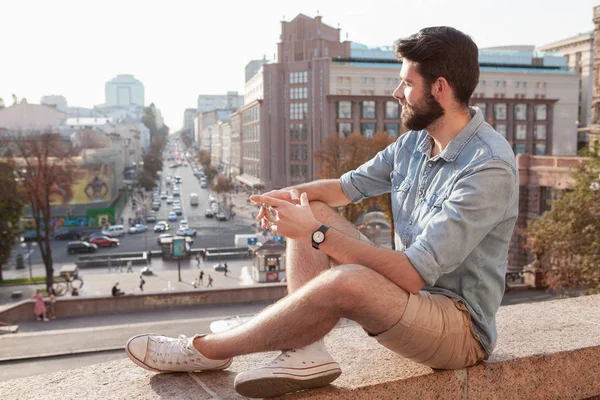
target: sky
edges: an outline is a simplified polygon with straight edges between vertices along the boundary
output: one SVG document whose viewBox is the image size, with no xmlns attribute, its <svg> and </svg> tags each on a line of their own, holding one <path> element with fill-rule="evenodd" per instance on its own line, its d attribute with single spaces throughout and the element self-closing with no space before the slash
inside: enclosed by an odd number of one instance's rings
<svg viewBox="0 0 600 400">
<path fill-rule="evenodd" d="M 280 20 L 290 21 L 301 12 L 310 17 L 321 15 L 325 24 L 342 29 L 342 38 L 372 46 L 390 46 L 395 39 L 408 36 L 427 26 L 449 25 L 471 35 L 479 47 L 522 44 L 541 45 L 593 30 L 593 6 L 600 5 L 600 0 L 513 0 L 443 1 L 439 0 L 369 1 L 336 0 L 266 1 L 155 0 L 50 1 L 0 0 L 0 97 L 10 106 L 13 93 L 31 103 L 39 103 L 40 96 L 53 94 L 65 96 L 70 106 L 90 107 L 104 102 L 104 84 L 118 74 L 132 74 L 145 85 L 145 103 L 155 102 L 172 131 L 182 128 L 184 108 L 196 108 L 198 94 L 224 94 L 228 91 L 244 92 L 244 66 L 252 59 L 274 59 L 281 29 Z"/>
</svg>

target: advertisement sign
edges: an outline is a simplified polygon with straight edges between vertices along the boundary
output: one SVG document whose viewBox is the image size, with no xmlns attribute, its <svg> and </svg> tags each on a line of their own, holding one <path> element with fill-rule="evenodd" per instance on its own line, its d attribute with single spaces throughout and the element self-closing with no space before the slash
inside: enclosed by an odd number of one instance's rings
<svg viewBox="0 0 600 400">
<path fill-rule="evenodd" d="M 186 245 L 185 238 L 174 238 L 172 246 L 173 252 L 173 256 L 176 257 L 185 257 L 186 253 Z"/>
<path fill-rule="evenodd" d="M 269 282 L 275 282 L 279 281 L 279 273 L 277 272 L 267 272 L 266 275 L 266 281 Z"/>
<path fill-rule="evenodd" d="M 100 164 L 99 165 L 81 166 L 77 166 L 73 172 L 73 182 L 69 185 L 66 183 L 62 185 L 59 183 L 53 188 L 53 192 L 50 197 L 52 205 L 77 204 L 85 204 L 105 202 L 111 200 L 111 190 L 112 178 L 107 164 Z"/>
</svg>

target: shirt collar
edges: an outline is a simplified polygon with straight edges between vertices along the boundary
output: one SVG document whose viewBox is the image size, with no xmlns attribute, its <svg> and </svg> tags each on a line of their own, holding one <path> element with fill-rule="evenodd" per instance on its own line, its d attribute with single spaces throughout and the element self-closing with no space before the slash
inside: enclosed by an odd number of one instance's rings
<svg viewBox="0 0 600 400">
<path fill-rule="evenodd" d="M 483 115 L 481 111 L 478 107 L 469 107 L 469 111 L 471 118 L 469 122 L 459 133 L 446 147 L 438 156 L 448 162 L 453 162 L 458 156 L 462 150 L 475 133 L 476 133 L 483 122 Z M 429 155 L 433 141 L 430 135 L 428 133 L 418 147 L 418 151 Z"/>
</svg>

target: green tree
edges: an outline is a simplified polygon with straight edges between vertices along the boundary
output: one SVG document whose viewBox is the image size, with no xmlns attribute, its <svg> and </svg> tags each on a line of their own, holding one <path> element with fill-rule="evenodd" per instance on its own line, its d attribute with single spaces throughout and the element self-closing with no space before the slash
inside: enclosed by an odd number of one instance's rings
<svg viewBox="0 0 600 400">
<path fill-rule="evenodd" d="M 20 226 L 19 222 L 23 212 L 24 202 L 21 191 L 18 187 L 13 170 L 11 165 L 0 161 L 0 186 L 2 189 L 0 192 L 0 236 L 3 238 L 0 241 L 0 281 L 3 281 L 2 269 L 2 265 L 6 264 L 10 258 L 12 251 L 12 246 L 19 237 L 20 233 Z"/>
<path fill-rule="evenodd" d="M 142 187 L 147 190 L 153 189 L 156 185 L 155 177 L 154 179 L 147 171 L 141 171 L 143 172 L 138 175 L 138 185 Z"/>
<path fill-rule="evenodd" d="M 588 293 L 600 293 L 600 189 L 600 160 L 596 152 L 586 161 L 573 169 L 573 183 L 570 189 L 559 193 L 552 204 L 552 209 L 541 216 L 538 220 L 529 223 L 526 232 L 526 247 L 536 256 L 542 269 L 545 282 L 551 290 L 566 291 L 573 289 L 583 289 Z"/>
</svg>

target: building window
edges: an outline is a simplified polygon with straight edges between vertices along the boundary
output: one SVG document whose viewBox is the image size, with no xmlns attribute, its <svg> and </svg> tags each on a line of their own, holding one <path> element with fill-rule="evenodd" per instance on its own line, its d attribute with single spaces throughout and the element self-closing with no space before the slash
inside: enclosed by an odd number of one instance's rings
<svg viewBox="0 0 600 400">
<path fill-rule="evenodd" d="M 338 118 L 343 119 L 352 118 L 352 103 L 349 101 L 339 101 L 338 104 Z"/>
<path fill-rule="evenodd" d="M 507 112 L 507 105 L 505 104 L 494 104 L 494 118 L 497 120 L 506 120 Z"/>
<path fill-rule="evenodd" d="M 289 77 L 289 84 L 307 83 L 307 71 L 303 71 L 305 72 L 290 72 Z"/>
<path fill-rule="evenodd" d="M 395 101 L 387 101 L 385 104 L 385 119 L 397 119 L 399 115 L 399 104 Z"/>
<path fill-rule="evenodd" d="M 535 140 L 546 140 L 547 136 L 546 125 L 534 125 L 534 136 Z"/>
<path fill-rule="evenodd" d="M 544 143 L 539 143 L 535 144 L 535 155 L 537 155 L 541 156 L 546 155 L 546 144 Z"/>
<path fill-rule="evenodd" d="M 506 124 L 495 124 L 495 130 L 505 138 L 506 138 L 507 132 L 507 128 Z"/>
<path fill-rule="evenodd" d="M 290 136 L 291 140 L 306 140 L 307 138 L 307 125 L 305 124 L 290 124 Z"/>
<path fill-rule="evenodd" d="M 514 145 L 514 150 L 515 154 L 522 154 L 527 152 L 527 149 L 526 144 L 519 143 Z"/>
<path fill-rule="evenodd" d="M 534 117 L 536 121 L 545 121 L 547 118 L 547 105 L 543 104 L 539 105 L 534 106 Z"/>
<path fill-rule="evenodd" d="M 384 126 L 384 130 L 389 134 L 387 135 L 391 138 L 397 137 L 399 133 L 399 124 L 397 123 L 385 123 Z"/>
<path fill-rule="evenodd" d="M 361 77 L 361 83 L 364 84 L 374 84 L 374 77 L 363 77 L 365 76 Z"/>
<path fill-rule="evenodd" d="M 486 113 L 486 103 L 477 103 L 473 105 L 480 109 L 482 113 L 482 114 L 485 121 Z"/>
<path fill-rule="evenodd" d="M 540 187 L 540 214 L 542 214 L 547 211 L 550 211 L 552 208 L 552 203 L 554 195 L 554 191 L 552 187 Z"/>
<path fill-rule="evenodd" d="M 375 123 L 361 123 L 361 134 L 366 137 L 373 137 L 375 133 Z"/>
<path fill-rule="evenodd" d="M 516 125 L 515 126 L 515 140 L 526 140 L 527 134 L 527 126 L 524 124 L 518 124 Z"/>
<path fill-rule="evenodd" d="M 340 137 L 346 138 L 350 135 L 352 134 L 352 123 L 344 122 L 343 123 L 339 123 L 337 124 L 338 128 L 337 130 Z"/>
<path fill-rule="evenodd" d="M 525 104 L 515 104 L 514 109 L 514 116 L 515 120 L 526 120 L 527 118 L 527 105 Z"/>
<path fill-rule="evenodd" d="M 374 119 L 375 117 L 375 101 L 363 101 L 362 104 L 362 118 L 365 119 Z"/>
</svg>

